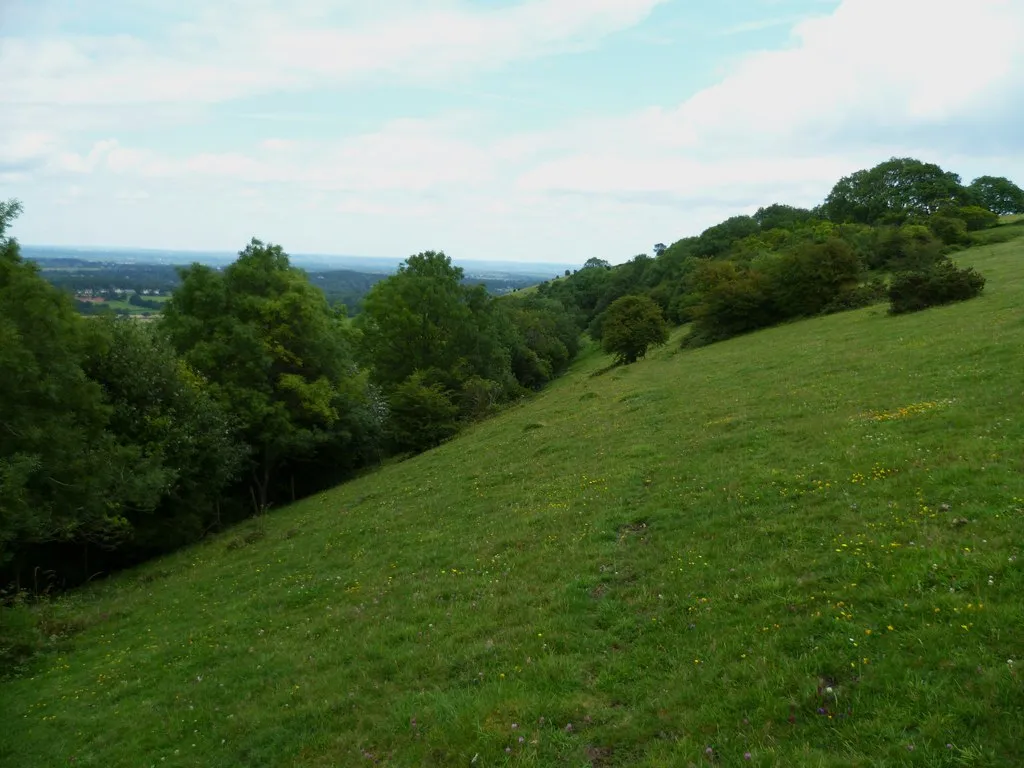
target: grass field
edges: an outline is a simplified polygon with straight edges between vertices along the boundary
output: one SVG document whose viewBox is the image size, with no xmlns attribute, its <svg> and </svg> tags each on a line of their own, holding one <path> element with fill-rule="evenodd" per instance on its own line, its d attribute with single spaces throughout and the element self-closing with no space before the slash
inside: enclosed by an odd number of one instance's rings
<svg viewBox="0 0 1024 768">
<path fill-rule="evenodd" d="M 157 314 L 162 310 L 133 305 L 126 299 L 116 299 L 103 301 L 97 306 L 108 308 L 113 311 L 124 311 L 133 314 Z M 145 299 L 152 301 L 158 302 L 162 304 L 170 300 L 170 296 L 146 296 Z"/>
<path fill-rule="evenodd" d="M 0 764 L 14 766 L 688 766 L 1003 766 L 1024 764 L 1024 239 L 965 251 L 958 260 L 976 267 L 990 280 L 981 299 L 893 318 L 881 306 L 780 327 L 693 351 L 668 345 L 638 364 L 597 375 L 610 361 L 593 350 L 544 393 L 424 455 L 386 468 L 195 547 L 67 596 L 43 611 L 53 648 L 19 678 L 0 683 Z"/>
</svg>

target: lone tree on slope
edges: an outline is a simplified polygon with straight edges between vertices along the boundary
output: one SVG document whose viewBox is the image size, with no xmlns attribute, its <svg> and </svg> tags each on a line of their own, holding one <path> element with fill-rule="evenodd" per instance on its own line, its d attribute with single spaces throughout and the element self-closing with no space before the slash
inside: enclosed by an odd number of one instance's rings
<svg viewBox="0 0 1024 768">
<path fill-rule="evenodd" d="M 644 356 L 650 347 L 666 343 L 668 336 L 668 329 L 660 307 L 648 297 L 631 295 L 620 298 L 611 304 L 606 311 L 602 327 L 602 344 L 605 351 L 616 355 L 617 362 L 629 364 Z"/>
</svg>

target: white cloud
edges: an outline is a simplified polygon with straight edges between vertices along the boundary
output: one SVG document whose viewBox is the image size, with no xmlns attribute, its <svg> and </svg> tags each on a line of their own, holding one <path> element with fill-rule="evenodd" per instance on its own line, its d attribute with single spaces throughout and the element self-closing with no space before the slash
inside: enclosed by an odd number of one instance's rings
<svg viewBox="0 0 1024 768">
<path fill-rule="evenodd" d="M 468 114 L 392 121 L 355 136 L 308 140 L 305 122 L 259 122 L 269 133 L 228 151 L 170 151 L 127 138 L 88 110 L 110 102 L 158 103 L 137 112 L 180 118 L 193 105 L 279 88 L 298 89 L 365 78 L 460 78 L 477 70 L 586 45 L 642 19 L 663 0 L 532 0 L 487 11 L 471 10 L 464 0 L 346 1 L 347 23 L 336 22 L 337 3 L 305 1 L 295 14 L 282 15 L 276 3 L 218 0 L 153 51 L 128 38 L 109 46 L 82 38 L 22 49 L 14 62 L 11 41 L 0 43 L 0 82 L 7 83 L 16 63 L 25 80 L 0 94 L 0 181 L 12 181 L 24 166 L 63 184 L 69 176 L 97 200 L 118 200 L 118 189 L 152 194 L 122 201 L 135 207 L 127 219 L 150 222 L 145 240 L 191 236 L 196 242 L 164 241 L 168 245 L 216 246 L 246 237 L 253 227 L 296 250 L 402 255 L 429 247 L 446 247 L 463 255 L 545 259 L 627 258 L 646 244 L 689 234 L 733 214 L 775 201 L 814 205 L 840 176 L 897 154 L 912 154 L 962 172 L 991 172 L 1024 180 L 1024 163 L 1012 113 L 1024 114 L 1024 3 L 1019 0 L 844 0 L 829 14 L 797 24 L 786 49 L 749 54 L 718 82 L 675 106 L 569 120 L 549 131 L 499 132 Z M 30 100 L 81 104 L 72 114 L 89 117 L 90 138 L 37 126 L 59 123 L 21 117 L 2 128 Z M 90 223 L 105 215 L 111 223 L 102 230 L 123 236 L 116 206 L 108 212 L 98 204 Z M 177 229 L 162 220 L 168 209 L 191 226 Z M 1015 153 L 991 141 L 996 133 L 1018 143 Z M 114 112 L 119 126 L 131 109 Z M 331 246 L 335 231 L 347 239 Z"/>
<path fill-rule="evenodd" d="M 977 0 L 969 5 L 947 0 L 845 0 L 832 14 L 796 25 L 791 48 L 748 55 L 726 78 L 671 110 L 653 109 L 629 116 L 576 125 L 576 149 L 529 170 L 519 183 L 532 190 L 570 191 L 619 195 L 646 191 L 674 193 L 681 200 L 712 198 L 741 201 L 760 193 L 771 199 L 793 191 L 817 191 L 818 200 L 837 177 L 903 149 L 931 156 L 952 154 L 940 141 L 956 135 L 950 121 L 984 119 L 1010 102 L 1024 108 L 1024 3 L 1001 0 Z"/>
<path fill-rule="evenodd" d="M 0 103 L 15 105 L 87 105 L 215 103 L 251 95 L 375 77 L 403 81 L 466 74 L 520 60 L 590 46 L 611 33 L 642 21 L 654 8 L 668 0 L 531 0 L 490 10 L 475 9 L 466 2 L 381 0 L 372 4 L 373 11 L 355 12 L 359 4 L 342 4 L 340 13 L 317 0 L 302 0 L 298 3 L 240 3 L 236 0 L 218 0 L 188 22 L 177 24 L 159 43 L 125 35 L 52 38 L 0 38 Z"/>
</svg>

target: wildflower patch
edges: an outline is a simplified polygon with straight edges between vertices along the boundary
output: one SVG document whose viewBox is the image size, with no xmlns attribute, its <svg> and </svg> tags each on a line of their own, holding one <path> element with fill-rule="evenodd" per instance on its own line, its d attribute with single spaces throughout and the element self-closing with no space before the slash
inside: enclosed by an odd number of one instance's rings
<svg viewBox="0 0 1024 768">
<path fill-rule="evenodd" d="M 855 421 L 885 422 L 901 420 L 925 414 L 932 411 L 945 409 L 955 403 L 955 399 L 945 399 L 947 400 L 929 401 L 914 403 L 891 410 L 885 411 L 868 411 L 860 414 L 851 420 Z"/>
</svg>

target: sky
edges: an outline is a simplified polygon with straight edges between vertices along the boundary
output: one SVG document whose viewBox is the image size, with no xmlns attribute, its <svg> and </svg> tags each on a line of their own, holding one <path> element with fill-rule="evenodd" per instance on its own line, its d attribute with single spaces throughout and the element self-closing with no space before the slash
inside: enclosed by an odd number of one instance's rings
<svg viewBox="0 0 1024 768">
<path fill-rule="evenodd" d="M 398 257 L 439 249 L 456 258 L 578 263 L 595 256 L 617 263 L 773 201 L 813 207 L 842 176 L 895 156 L 915 156 L 971 178 L 988 173 L 1024 181 L 1024 0 L 268 0 L 0 0 L 0 199 L 19 198 L 25 210 L 12 232 L 25 244 L 238 251 L 254 236 L 293 252 Z"/>
</svg>

